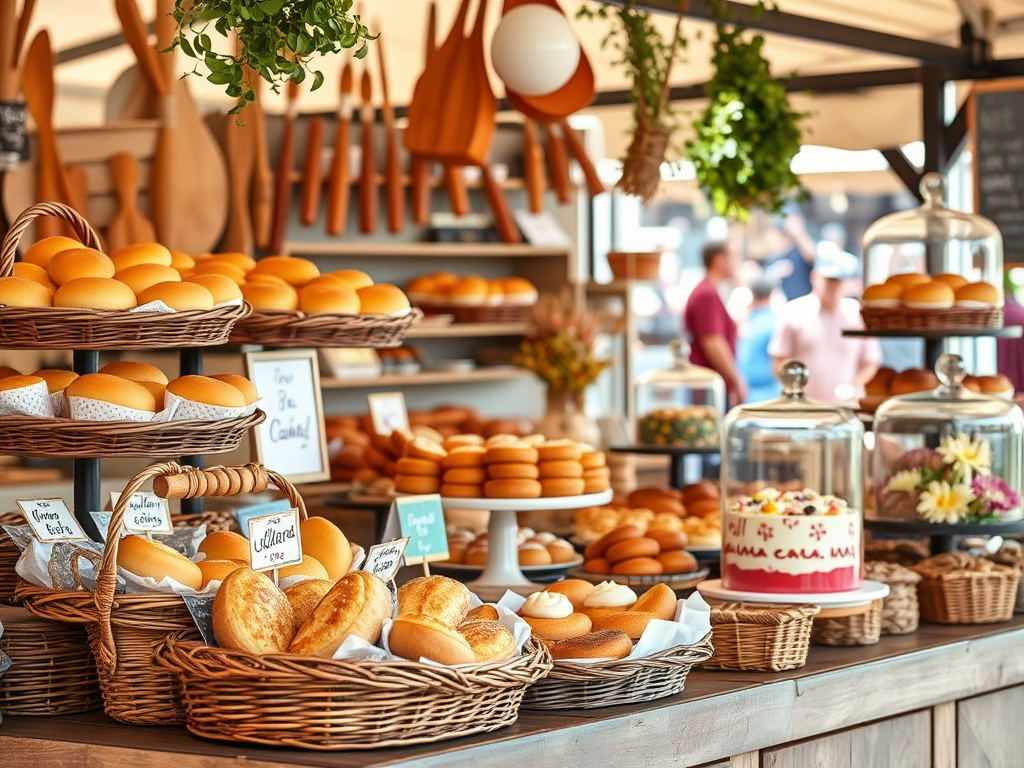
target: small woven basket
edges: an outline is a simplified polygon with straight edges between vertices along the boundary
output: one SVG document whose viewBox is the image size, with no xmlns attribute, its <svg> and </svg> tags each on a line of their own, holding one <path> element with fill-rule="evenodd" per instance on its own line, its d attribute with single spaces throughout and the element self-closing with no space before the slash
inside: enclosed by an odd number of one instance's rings
<svg viewBox="0 0 1024 768">
<path fill-rule="evenodd" d="M 15 569 L 16 564 L 20 556 L 20 551 L 8 534 L 0 528 L 0 604 L 14 603 L 18 579 Z M 0 525 L 25 525 L 25 520 L 20 512 L 0 513 Z"/>
<path fill-rule="evenodd" d="M 928 546 L 926 540 L 873 540 L 866 543 L 864 549 L 864 556 L 866 561 L 878 561 L 897 564 L 910 568 L 928 557 Z"/>
<path fill-rule="evenodd" d="M 3 625 L 3 632 L 0 636 L 0 650 L 12 658 L 12 666 L 0 679 L 0 713 L 7 715 L 45 716 L 82 713 L 100 708 L 102 704 L 96 667 L 83 627 L 38 618 L 21 608 L 0 608 L 0 621 Z"/>
<path fill-rule="evenodd" d="M 455 323 L 526 323 L 532 318 L 533 305 L 501 305 L 499 306 L 488 306 L 466 307 L 447 306 L 443 308 L 443 312 L 453 314 Z"/>
<path fill-rule="evenodd" d="M 991 560 L 1001 565 L 1018 568 L 1018 570 L 1024 568 L 1024 547 L 1017 547 L 1010 549 L 1005 546 L 997 552 L 987 557 Z M 1019 614 L 1024 612 L 1024 584 L 1019 583 L 1014 608 L 1014 612 Z M 2 599 L 2 591 L 0 591 L 0 599 Z"/>
<path fill-rule="evenodd" d="M 815 605 L 791 605 L 725 603 L 712 605 L 711 617 L 715 641 L 715 655 L 702 665 L 705 670 L 779 671 L 795 669 L 805 665 L 809 646 L 813 617 L 821 610 Z"/>
<path fill-rule="evenodd" d="M 883 599 L 881 613 L 881 631 L 883 635 L 897 635 L 908 634 L 916 631 L 919 625 L 920 611 L 917 586 L 921 579 L 920 575 L 914 571 L 898 564 L 876 561 L 869 561 L 864 563 L 864 578 L 887 584 L 890 588 L 888 596 Z"/>
<path fill-rule="evenodd" d="M 812 623 L 811 640 L 817 644 L 829 646 L 853 646 L 877 644 L 881 637 L 882 623 L 882 600 L 877 600 L 872 602 L 864 613 L 840 617 L 815 617 Z"/>
<path fill-rule="evenodd" d="M 997 564 L 983 558 L 976 558 L 965 553 L 955 552 L 934 556 L 919 563 L 914 569 L 923 578 L 918 586 L 921 617 L 929 621 L 946 624 L 983 624 L 1009 621 L 1012 617 L 1020 578 L 1020 569 Z"/>
<path fill-rule="evenodd" d="M 408 314 L 399 318 L 377 315 L 337 315 L 319 314 L 307 315 L 295 312 L 254 312 L 234 325 L 231 337 L 232 343 L 282 347 L 381 348 L 400 347 L 407 331 L 424 316 L 421 310 L 414 309 Z"/>
<path fill-rule="evenodd" d="M 264 421 L 265 414 L 257 409 L 253 414 L 237 418 L 213 420 L 187 420 L 163 422 L 98 421 L 22 416 L 0 416 L 0 444 L 7 455 L 73 458 L 126 458 L 130 457 L 160 459 L 174 455 L 210 455 L 228 452 L 236 449 L 250 429 Z"/>
<path fill-rule="evenodd" d="M 413 661 L 347 661 L 289 654 L 256 655 L 168 638 L 157 651 L 155 660 L 181 680 L 188 712 L 187 727 L 195 735 L 213 739 L 322 750 L 359 750 L 427 743 L 498 729 L 514 723 L 527 686 L 546 675 L 552 664 L 546 646 L 531 638 L 521 655 L 504 661 L 447 668 Z"/>
<path fill-rule="evenodd" d="M 232 326 L 252 310 L 247 304 L 169 313 L 142 313 L 60 308 L 25 308 L 0 305 L 0 348 L 21 349 L 135 350 L 209 346 L 227 343 Z M 69 207 L 60 203 L 40 203 L 28 208 L 17 218 L 0 246 L 0 276 L 11 276 L 20 240 L 33 219 L 42 216 L 53 216 L 69 222 L 81 241 L 87 246 L 99 250 L 99 239 L 85 219 Z"/>
<path fill-rule="evenodd" d="M 530 686 L 523 701 L 523 707 L 530 709 L 588 709 L 645 702 L 675 695 L 684 689 L 686 679 L 693 666 L 709 659 L 714 651 L 710 633 L 693 645 L 674 647 L 644 658 L 615 660 L 590 664 L 581 664 L 565 661 L 555 661 L 547 676 Z"/>
<path fill-rule="evenodd" d="M 861 306 L 861 312 L 866 330 L 948 330 L 990 328 L 998 328 L 1003 326 L 1003 307 L 969 308 L 956 307 L 948 309 L 934 310 L 916 309 L 904 307 L 896 308 L 878 308 Z"/>
</svg>

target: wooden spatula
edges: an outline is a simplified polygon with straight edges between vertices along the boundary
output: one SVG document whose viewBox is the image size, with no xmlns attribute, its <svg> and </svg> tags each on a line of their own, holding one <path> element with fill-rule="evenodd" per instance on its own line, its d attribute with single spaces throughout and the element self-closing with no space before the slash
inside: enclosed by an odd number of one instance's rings
<svg viewBox="0 0 1024 768">
<path fill-rule="evenodd" d="M 405 216 L 404 192 L 394 110 L 389 98 L 386 63 L 382 36 L 376 41 L 382 97 L 385 134 L 385 194 L 388 228 L 391 233 L 400 233 L 404 230 Z"/>
<path fill-rule="evenodd" d="M 229 192 L 230 196 L 228 218 L 224 235 L 220 244 L 220 251 L 227 252 L 254 254 L 254 234 L 249 204 L 252 176 L 256 159 L 254 149 L 254 127 L 250 121 L 252 104 L 245 106 L 241 115 L 244 124 L 239 125 L 233 115 L 219 115 L 215 117 L 222 125 L 222 141 L 229 172 Z"/>
<path fill-rule="evenodd" d="M 107 228 L 107 236 L 108 246 L 113 250 L 135 243 L 151 242 L 157 239 L 153 225 L 139 210 L 137 206 L 139 186 L 139 169 L 136 157 L 128 153 L 118 153 L 107 159 L 112 182 L 118 202 L 118 209 Z"/>
<path fill-rule="evenodd" d="M 339 108 L 337 116 L 333 158 L 328 192 L 327 233 L 333 235 L 340 235 L 344 233 L 348 212 L 351 181 L 349 166 L 350 132 L 353 109 L 352 102 L 353 77 L 351 63 L 346 62 L 341 79 Z"/>
<path fill-rule="evenodd" d="M 375 233 L 379 214 L 379 193 L 377 181 L 377 172 L 374 145 L 374 109 L 372 103 L 372 82 L 368 71 L 364 69 L 361 80 L 360 89 L 361 93 L 360 124 L 362 159 L 359 195 L 360 199 L 360 231 L 364 234 Z"/>
<path fill-rule="evenodd" d="M 11 102 L 16 98 L 18 89 L 17 64 L 18 60 L 15 54 L 17 25 L 18 25 L 17 0 L 0 0 L 0 101 Z"/>
<path fill-rule="evenodd" d="M 273 222 L 274 188 L 273 172 L 270 167 L 266 136 L 265 117 L 261 102 L 262 81 L 254 70 L 248 69 L 248 78 L 254 93 L 254 100 L 246 107 L 244 119 L 252 131 L 253 168 L 250 195 L 250 206 L 254 243 L 261 248 L 268 247 L 271 237 Z"/>
<path fill-rule="evenodd" d="M 324 119 L 319 117 L 309 118 L 306 136 L 306 151 L 301 192 L 300 219 L 301 223 L 306 226 L 311 226 L 316 223 L 319 212 L 323 180 L 322 167 L 322 160 L 324 129 Z"/>
<path fill-rule="evenodd" d="M 412 216 L 414 223 L 421 226 L 427 224 L 429 218 L 430 202 L 430 163 L 428 159 L 420 155 L 410 153 L 410 181 L 412 208 Z M 431 1 L 429 8 L 426 39 L 425 44 L 425 62 L 429 63 L 436 46 L 436 19 L 437 11 L 436 2 Z"/>
<path fill-rule="evenodd" d="M 298 111 L 298 102 L 299 86 L 290 80 L 286 87 L 286 99 L 287 105 L 275 183 L 274 211 L 272 235 L 270 241 L 270 249 L 273 254 L 279 254 L 283 252 L 284 239 L 289 211 L 292 188 L 292 179 L 295 123 Z"/>
</svg>

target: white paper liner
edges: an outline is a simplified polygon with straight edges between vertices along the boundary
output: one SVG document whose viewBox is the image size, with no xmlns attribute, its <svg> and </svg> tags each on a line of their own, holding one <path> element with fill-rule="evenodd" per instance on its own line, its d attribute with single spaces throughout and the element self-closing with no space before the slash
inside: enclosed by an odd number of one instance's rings
<svg viewBox="0 0 1024 768">
<path fill-rule="evenodd" d="M 205 589 L 198 591 L 184 585 L 169 577 L 162 579 L 158 581 L 152 578 L 139 576 L 119 567 L 118 574 L 124 579 L 126 586 L 126 592 L 130 594 L 149 593 L 170 593 L 204 595 L 215 595 L 220 582 L 210 582 Z"/>
<path fill-rule="evenodd" d="M 61 390 L 60 392 L 50 394 L 51 405 L 52 405 L 54 416 L 61 418 L 68 418 L 68 407 L 65 395 L 65 391 Z"/>
<path fill-rule="evenodd" d="M 0 416 L 21 415 L 53 418 L 55 414 L 47 384 L 44 380 L 28 386 L 4 391 L 0 391 Z"/>
<path fill-rule="evenodd" d="M 241 306 L 244 302 L 244 297 L 240 296 L 233 299 L 219 303 L 215 303 L 214 308 L 215 309 L 222 307 L 231 306 Z"/>
<path fill-rule="evenodd" d="M 50 565 L 54 543 L 43 543 L 33 538 L 28 547 L 23 550 L 15 567 L 16 573 L 26 581 L 36 586 L 47 589 L 59 588 L 53 584 L 50 573 Z M 78 565 L 80 581 L 84 589 L 88 591 L 95 591 L 95 569 L 91 561 L 84 558 L 79 559 Z M 117 592 L 123 592 L 123 583 L 119 583 Z"/>
<path fill-rule="evenodd" d="M 257 403 L 241 407 L 230 407 L 214 406 L 185 399 L 168 390 L 165 394 L 165 410 L 171 411 L 170 420 L 174 421 L 189 420 L 193 419 L 208 420 L 234 419 L 251 415 L 256 409 Z"/>
<path fill-rule="evenodd" d="M 87 421 L 122 421 L 149 422 L 155 420 L 155 414 L 150 412 L 118 405 L 95 399 L 71 396 L 67 398 L 69 415 L 71 419 Z"/>
<path fill-rule="evenodd" d="M 130 313 L 175 313 L 175 310 L 159 299 L 129 310 Z"/>
</svg>

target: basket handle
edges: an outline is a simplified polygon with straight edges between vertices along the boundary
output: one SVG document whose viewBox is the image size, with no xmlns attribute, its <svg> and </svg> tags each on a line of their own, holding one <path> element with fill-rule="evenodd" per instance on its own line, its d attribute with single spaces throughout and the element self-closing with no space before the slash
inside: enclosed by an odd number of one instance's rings
<svg viewBox="0 0 1024 768">
<path fill-rule="evenodd" d="M 284 477 L 256 462 L 233 468 L 216 467 L 205 470 L 181 465 L 175 462 L 165 462 L 144 468 L 129 481 L 115 506 L 108 528 L 107 542 L 97 578 L 94 598 L 97 609 L 100 634 L 100 642 L 97 647 L 97 661 L 106 672 L 115 672 L 117 656 L 111 621 L 117 581 L 117 556 L 120 529 L 132 495 L 139 491 L 146 483 L 152 481 L 155 494 L 163 498 L 197 498 L 203 496 L 225 496 L 264 490 L 272 483 L 284 493 L 299 513 L 300 521 L 308 518 L 304 502 L 294 485 Z"/>
<path fill-rule="evenodd" d="M 35 219 L 42 216 L 52 216 L 70 223 L 78 238 L 85 246 L 102 251 L 99 237 L 84 217 L 72 208 L 62 203 L 54 202 L 46 202 L 33 205 L 23 211 L 15 220 L 0 246 L 0 276 L 12 276 L 19 243 L 26 230 Z"/>
</svg>

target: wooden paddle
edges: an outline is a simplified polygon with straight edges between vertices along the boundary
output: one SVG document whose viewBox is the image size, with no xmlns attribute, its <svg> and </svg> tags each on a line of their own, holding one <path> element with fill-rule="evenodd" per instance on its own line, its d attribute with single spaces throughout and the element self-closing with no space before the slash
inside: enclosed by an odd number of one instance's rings
<svg viewBox="0 0 1024 768">
<path fill-rule="evenodd" d="M 301 191 L 300 220 L 303 225 L 308 226 L 315 224 L 319 213 L 322 186 L 323 182 L 322 163 L 324 128 L 324 120 L 320 117 L 309 118 L 306 136 L 306 151 Z"/>
<path fill-rule="evenodd" d="M 107 228 L 107 245 L 113 250 L 135 243 L 152 242 L 157 238 L 153 225 L 139 210 L 137 206 L 139 187 L 139 169 L 136 157 L 128 153 L 118 153 L 107 159 L 112 183 L 118 202 L 118 209 Z"/>
<path fill-rule="evenodd" d="M 36 4 L 36 0 L 25 0 L 22 7 L 21 13 L 18 19 L 12 63 L 16 68 L 20 60 L 27 34 L 29 28 Z"/>
<path fill-rule="evenodd" d="M 299 86 L 290 80 L 286 86 L 286 111 L 275 183 L 273 226 L 269 246 L 271 254 L 281 254 L 283 250 L 285 233 L 289 211 L 289 203 L 291 198 L 295 124 L 298 110 Z"/>
<path fill-rule="evenodd" d="M 523 157 L 524 165 L 524 174 L 527 192 L 529 210 L 534 213 L 541 213 L 544 208 L 543 199 L 546 183 L 544 172 L 544 154 L 539 140 L 536 123 L 531 118 L 525 118 L 523 127 L 525 144 Z"/>
<path fill-rule="evenodd" d="M 404 230 L 405 216 L 404 192 L 401 169 L 401 161 L 395 124 L 395 113 L 389 98 L 386 63 L 382 36 L 376 41 L 383 106 L 383 114 L 385 133 L 385 194 L 388 228 L 391 233 L 400 233 Z"/>
<path fill-rule="evenodd" d="M 267 145 L 265 119 L 261 101 L 262 80 L 254 70 L 246 68 L 248 80 L 254 93 L 254 100 L 247 105 L 244 111 L 244 121 L 251 127 L 253 162 L 250 195 L 249 200 L 254 242 L 257 247 L 266 248 L 270 242 L 273 223 L 274 189 L 274 176 L 270 165 Z"/>
<path fill-rule="evenodd" d="M 346 61 L 341 80 L 339 106 L 337 116 L 333 158 L 328 191 L 327 216 L 327 233 L 333 235 L 340 235 L 344 233 L 348 212 L 351 181 L 349 168 L 350 130 L 353 110 L 352 101 L 353 76 L 351 63 Z"/>
<path fill-rule="evenodd" d="M 245 253 L 251 256 L 254 252 L 254 232 L 249 203 L 252 177 L 256 158 L 254 150 L 255 129 L 251 121 L 251 103 L 243 109 L 241 116 L 243 124 L 238 124 L 233 115 L 217 115 L 215 119 L 222 124 L 221 137 L 229 174 L 229 207 L 227 223 L 220 247 L 221 252 Z"/>
<path fill-rule="evenodd" d="M 547 157 L 552 186 L 559 202 L 563 204 L 567 203 L 571 200 L 572 192 L 572 184 L 567 149 L 563 138 L 559 131 L 556 123 L 545 124 L 547 139 Z"/>
<path fill-rule="evenodd" d="M 70 206 L 88 220 L 88 207 L 89 187 L 87 169 L 82 165 L 69 165 L 64 167 L 64 177 L 67 183 L 67 194 Z"/>
<path fill-rule="evenodd" d="M 465 115 L 465 119 L 444 122 L 443 144 L 450 144 L 453 151 L 462 152 L 467 164 L 481 164 L 488 160 L 496 126 L 496 116 L 497 100 L 491 88 L 485 61 L 483 35 L 488 0 L 480 0 L 472 32 L 465 40 L 463 59 L 468 66 L 466 77 L 465 93 L 459 101 L 452 100 L 452 115 Z M 472 127 L 471 133 L 465 130 L 458 132 L 452 129 L 463 125 Z M 453 83 L 450 93 L 458 94 L 458 83 Z M 467 142 L 459 133 L 468 134 Z"/>
<path fill-rule="evenodd" d="M 17 0 L 0 0 L 0 101 L 11 102 L 16 98 L 18 90 L 18 79 L 17 70 L 18 58 L 15 53 L 17 25 L 18 25 Z"/>
<path fill-rule="evenodd" d="M 416 154 L 410 153 L 410 186 L 413 222 L 419 225 L 426 225 L 429 219 L 430 203 L 430 164 L 428 159 Z M 429 63 L 436 46 L 436 19 L 437 11 L 436 2 L 432 1 L 429 6 L 426 38 L 425 45 L 425 62 Z"/>
<path fill-rule="evenodd" d="M 379 193 L 377 181 L 377 171 L 374 144 L 374 109 L 372 103 L 372 82 L 368 70 L 363 70 L 360 88 L 361 93 L 360 124 L 362 159 L 359 196 L 360 202 L 360 231 L 364 234 L 371 234 L 376 231 L 379 207 Z"/>
</svg>

